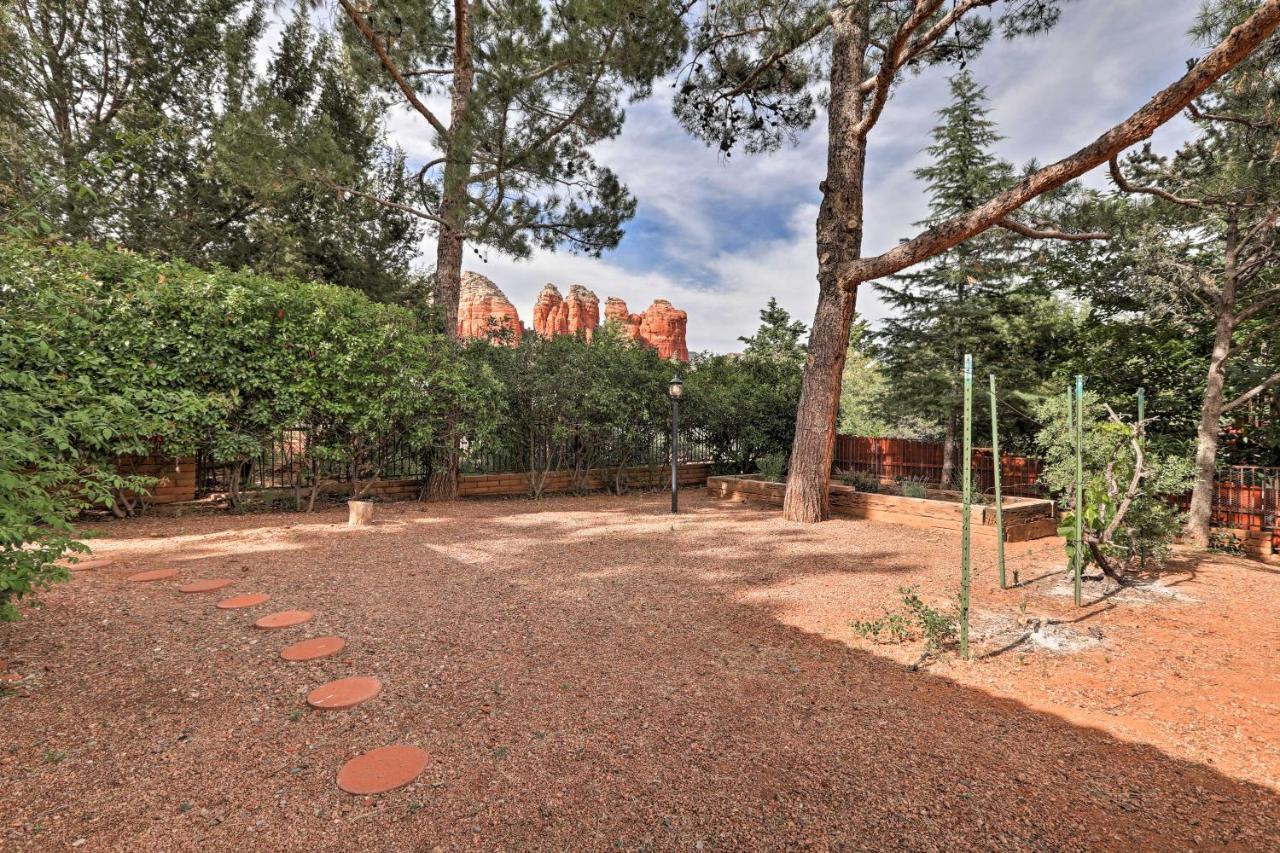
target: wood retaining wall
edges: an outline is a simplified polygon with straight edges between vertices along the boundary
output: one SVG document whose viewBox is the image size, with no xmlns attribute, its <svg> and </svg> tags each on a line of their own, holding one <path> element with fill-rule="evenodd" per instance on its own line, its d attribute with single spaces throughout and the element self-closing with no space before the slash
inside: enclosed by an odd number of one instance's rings
<svg viewBox="0 0 1280 853">
<path fill-rule="evenodd" d="M 957 493 L 931 490 L 924 499 L 894 495 L 860 492 L 847 485 L 831 484 L 830 489 L 831 513 L 836 516 L 885 522 L 916 527 L 961 531 L 963 519 L 962 507 Z M 1026 498 L 1004 498 L 1005 541 L 1012 542 L 1027 541 L 1055 535 L 1057 523 L 1052 501 Z M 707 494 L 724 499 L 759 502 L 777 506 L 782 504 L 786 485 L 751 477 L 712 476 L 707 479 Z M 994 543 L 997 535 L 995 506 L 974 504 L 971 514 L 971 531 L 975 539 Z"/>
</svg>

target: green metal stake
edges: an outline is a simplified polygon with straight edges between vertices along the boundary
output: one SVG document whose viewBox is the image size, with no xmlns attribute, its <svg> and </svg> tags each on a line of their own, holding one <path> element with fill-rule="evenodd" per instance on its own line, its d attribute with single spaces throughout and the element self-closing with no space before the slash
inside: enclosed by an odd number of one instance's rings
<svg viewBox="0 0 1280 853">
<path fill-rule="evenodd" d="M 1074 533 L 1075 540 L 1074 561 L 1074 602 L 1077 607 L 1082 605 L 1083 540 L 1083 514 L 1084 510 L 1082 446 L 1083 440 L 1083 387 L 1084 379 L 1082 375 L 1077 375 L 1075 386 L 1076 408 L 1075 428 L 1076 462 L 1075 526 Z"/>
<path fill-rule="evenodd" d="M 1145 387 L 1139 387 L 1137 394 L 1137 415 L 1138 443 L 1140 448 L 1145 450 L 1145 430 L 1144 426 L 1145 412 Z M 1145 545 L 1139 545 L 1140 563 L 1140 567 L 1145 570 L 1146 556 L 1145 549 Z"/>
<path fill-rule="evenodd" d="M 972 355 L 966 354 L 964 358 L 963 455 L 962 491 L 963 497 L 962 520 L 962 556 L 960 602 L 960 656 L 965 659 L 969 659 L 970 585 L 970 531 L 972 448 L 972 407 L 973 385 Z"/>
<path fill-rule="evenodd" d="M 999 444 L 996 386 L 996 377 L 989 373 L 993 472 L 995 509 L 997 528 L 998 567 L 1000 588 L 1006 590 L 1005 539 L 1002 506 L 1002 463 Z"/>
</svg>

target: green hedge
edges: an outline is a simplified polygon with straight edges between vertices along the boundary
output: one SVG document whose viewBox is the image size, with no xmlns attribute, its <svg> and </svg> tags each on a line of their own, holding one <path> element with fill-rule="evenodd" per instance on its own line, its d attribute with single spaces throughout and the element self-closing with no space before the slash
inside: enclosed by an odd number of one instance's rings
<svg viewBox="0 0 1280 853">
<path fill-rule="evenodd" d="M 11 241 L 0 241 L 0 539 L 0 619 L 16 618 L 16 600 L 66 576 L 54 562 L 69 551 L 84 550 L 71 523 L 80 510 L 96 505 L 129 512 L 128 495 L 150 484 L 118 473 L 114 462 L 122 455 L 207 453 L 220 464 L 250 460 L 285 427 L 304 427 L 311 436 L 306 459 L 342 464 L 360 488 L 367 488 L 379 474 L 373 466 L 377 448 L 391 441 L 422 454 L 467 437 L 479 439 L 492 424 L 497 397 L 492 373 L 403 308 L 373 302 L 351 289 L 219 269 L 204 271 L 179 263 L 162 263 L 121 250 Z"/>
</svg>

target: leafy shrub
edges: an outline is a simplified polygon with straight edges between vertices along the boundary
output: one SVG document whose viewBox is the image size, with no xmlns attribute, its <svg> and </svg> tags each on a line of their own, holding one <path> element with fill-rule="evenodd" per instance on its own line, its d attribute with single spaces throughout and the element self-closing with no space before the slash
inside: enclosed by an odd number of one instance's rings
<svg viewBox="0 0 1280 853">
<path fill-rule="evenodd" d="M 855 470 L 840 472 L 839 477 L 841 481 L 858 491 L 866 493 L 881 493 L 884 487 L 877 476 L 870 472 Z"/>
<path fill-rule="evenodd" d="M 943 612 L 930 607 L 919 598 L 915 587 L 900 587 L 898 591 L 905 612 L 886 611 L 882 617 L 873 620 L 852 622 L 851 626 L 856 633 L 875 642 L 895 644 L 918 638 L 923 638 L 928 653 L 935 654 L 955 639 L 958 625 L 958 614 L 953 611 Z"/>
<path fill-rule="evenodd" d="M 1166 560 L 1181 523 L 1180 513 L 1163 499 L 1165 495 L 1183 493 L 1193 481 L 1193 468 L 1188 459 L 1155 451 L 1146 445 L 1144 429 L 1109 412 L 1096 394 L 1086 393 L 1084 400 L 1084 430 L 1082 448 L 1084 502 L 1082 520 L 1085 544 L 1082 563 L 1098 565 L 1105 573 L 1121 576 L 1130 563 L 1152 561 L 1158 566 Z M 1034 415 L 1044 425 L 1036 440 L 1046 463 L 1040 479 L 1056 495 L 1064 513 L 1058 533 L 1066 537 L 1068 558 L 1074 560 L 1076 452 L 1071 420 L 1067 415 L 1065 401 L 1053 398 L 1037 405 Z"/>
<path fill-rule="evenodd" d="M 450 422 L 479 435 L 494 408 L 487 369 L 462 362 L 455 344 L 431 332 L 407 309 L 378 304 L 349 289 L 216 269 L 205 272 L 180 263 L 162 263 L 119 250 L 4 240 L 0 242 L 0 292 L 5 300 L 0 322 L 0 618 L 15 618 L 17 600 L 67 576 L 58 562 L 64 554 L 87 551 L 72 523 L 80 511 L 95 505 L 128 515 L 154 481 L 117 471 L 120 457 L 203 452 L 238 473 L 286 428 L 303 428 L 311 436 L 295 474 L 300 482 L 322 462 L 344 464 L 365 490 L 379 476 L 378 461 L 390 440 L 414 454 L 446 441 L 444 412 L 467 411 Z M 241 483 L 232 483 L 233 504 L 242 502 Z"/>
<path fill-rule="evenodd" d="M 927 488 L 925 483 L 914 480 L 902 480 L 899 485 L 901 496 L 915 498 L 927 498 Z"/>
<path fill-rule="evenodd" d="M 788 460 L 787 456 L 782 453 L 771 453 L 761 457 L 758 462 L 759 471 L 764 478 L 771 482 L 784 482 Z"/>
<path fill-rule="evenodd" d="M 1244 545 L 1240 538 L 1230 531 L 1217 528 L 1210 529 L 1209 550 L 1218 553 L 1239 556 L 1245 553 Z"/>
</svg>

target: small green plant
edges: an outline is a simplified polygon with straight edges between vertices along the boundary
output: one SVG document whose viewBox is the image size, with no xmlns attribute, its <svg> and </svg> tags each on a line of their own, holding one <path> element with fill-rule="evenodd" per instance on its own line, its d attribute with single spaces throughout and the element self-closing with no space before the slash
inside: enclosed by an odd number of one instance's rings
<svg viewBox="0 0 1280 853">
<path fill-rule="evenodd" d="M 955 611 L 945 612 L 934 609 L 923 603 L 916 593 L 914 587 L 900 587 L 899 592 L 903 597 L 902 602 L 911 612 L 919 625 L 926 644 L 926 650 L 932 653 L 938 651 L 955 638 L 957 631 L 958 615 Z"/>
<path fill-rule="evenodd" d="M 881 617 L 873 620 L 852 622 L 851 627 L 859 635 L 878 643 L 898 644 L 919 637 L 925 641 L 926 652 L 932 654 L 937 653 L 954 640 L 957 632 L 958 614 L 953 611 L 944 612 L 930 607 L 919 598 L 915 587 L 900 587 L 898 591 L 905 613 L 888 611 Z"/>
<path fill-rule="evenodd" d="M 914 480 L 902 480 L 899 485 L 902 496 L 912 498 L 924 498 L 928 495 L 926 485 L 922 482 Z"/>
<path fill-rule="evenodd" d="M 883 491 L 883 486 L 878 477 L 870 472 L 853 470 L 843 471 L 839 476 L 843 482 L 858 491 L 866 493 L 879 493 Z"/>
<path fill-rule="evenodd" d="M 289 715 L 289 720 L 295 723 L 301 721 L 304 715 L 303 709 L 299 708 L 294 708 Z"/>
<path fill-rule="evenodd" d="M 1212 552 L 1238 556 L 1245 554 L 1243 543 L 1232 531 L 1220 529 L 1211 529 L 1208 549 Z"/>
<path fill-rule="evenodd" d="M 864 638 L 878 643 L 891 644 L 898 644 L 912 639 L 914 635 L 911 625 L 903 614 L 898 613 L 886 612 L 882 617 L 866 621 L 853 621 L 851 626 L 855 632 Z"/>
<path fill-rule="evenodd" d="M 186 802 L 182 802 L 178 808 L 179 812 L 184 814 L 190 812 L 193 808 L 193 804 Z"/>
<path fill-rule="evenodd" d="M 762 455 L 758 461 L 758 468 L 762 476 L 767 480 L 773 482 L 780 482 L 784 481 L 787 464 L 786 454 L 778 453 Z"/>
<path fill-rule="evenodd" d="M 61 763 L 67 756 L 67 752 L 62 750 L 46 749 L 43 754 L 43 758 L 46 763 L 56 765 Z"/>
</svg>

